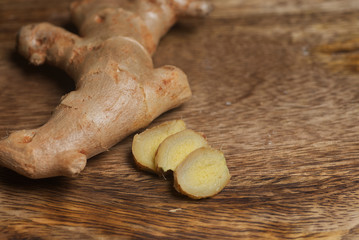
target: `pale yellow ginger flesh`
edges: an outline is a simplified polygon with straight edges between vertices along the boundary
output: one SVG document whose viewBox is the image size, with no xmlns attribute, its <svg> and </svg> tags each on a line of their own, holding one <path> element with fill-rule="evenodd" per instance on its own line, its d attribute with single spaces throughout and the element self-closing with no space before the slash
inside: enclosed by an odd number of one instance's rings
<svg viewBox="0 0 359 240">
<path fill-rule="evenodd" d="M 178 166 L 174 172 L 174 186 L 177 191 L 190 197 L 196 199 L 205 198 L 213 196 L 220 192 L 225 187 L 229 181 L 231 176 L 227 167 L 225 158 L 222 152 L 208 147 L 204 147 L 196 150 L 189 154 Z"/>
<path fill-rule="evenodd" d="M 172 135 L 166 138 L 160 145 L 157 151 L 155 158 L 155 168 L 158 173 L 165 173 L 170 170 L 174 171 L 179 163 L 184 160 L 187 155 L 193 151 L 201 147 L 208 146 L 208 144 L 204 136 L 201 134 L 189 129 L 186 129 L 182 131 Z"/>
<path fill-rule="evenodd" d="M 231 178 L 223 152 L 211 148 L 208 144 L 203 134 L 194 131 L 186 128 L 184 121 L 180 120 L 176 120 L 163 123 L 134 136 L 132 150 L 136 163 L 140 168 L 161 174 L 165 173 L 171 170 L 174 172 L 174 186 L 177 191 L 194 199 L 199 199 L 213 196 L 220 192 L 228 183 Z"/>
<path fill-rule="evenodd" d="M 155 155 L 157 150 L 159 146 L 163 141 L 165 139 L 169 136 L 176 133 L 186 129 L 186 123 L 182 120 L 176 120 L 165 122 L 152 128 L 148 129 L 141 133 L 134 136 L 132 146 L 132 151 L 136 164 L 141 168 L 148 171 L 152 172 L 156 171 L 154 162 L 155 160 Z"/>
<path fill-rule="evenodd" d="M 84 169 L 88 158 L 107 150 L 124 138 L 137 130 L 146 126 L 160 114 L 181 104 L 191 98 L 191 92 L 185 73 L 176 67 L 168 65 L 156 68 L 153 65 L 152 58 L 160 39 L 182 15 L 203 15 L 209 13 L 210 5 L 200 0 L 79 0 L 73 2 L 70 7 L 72 20 L 79 31 L 79 35 L 48 23 L 31 24 L 20 29 L 17 40 L 17 51 L 35 65 L 47 63 L 63 69 L 76 83 L 76 89 L 63 97 L 48 122 L 38 128 L 15 131 L 6 138 L 0 141 L 0 166 L 6 167 L 30 178 L 43 178 L 59 176 L 76 176 Z"/>
</svg>

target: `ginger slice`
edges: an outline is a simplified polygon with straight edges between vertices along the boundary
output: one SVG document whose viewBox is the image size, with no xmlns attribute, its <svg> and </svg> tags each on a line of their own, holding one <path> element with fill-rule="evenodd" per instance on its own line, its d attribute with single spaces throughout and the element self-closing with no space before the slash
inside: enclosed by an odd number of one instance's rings
<svg viewBox="0 0 359 240">
<path fill-rule="evenodd" d="M 182 131 L 172 135 L 166 138 L 160 145 L 157 151 L 155 158 L 155 168 L 158 173 L 165 173 L 170 170 L 174 171 L 179 163 L 185 159 L 188 154 L 197 149 L 201 147 L 208 146 L 208 144 L 204 136 L 201 134 L 189 129 L 186 129 Z"/>
<path fill-rule="evenodd" d="M 220 192 L 228 183 L 231 177 L 228 169 L 224 155 L 221 151 L 206 147 L 202 147 L 194 151 L 187 156 L 185 160 L 180 163 L 174 172 L 174 186 L 177 191 L 194 199 L 199 199 L 213 196 Z"/>
<path fill-rule="evenodd" d="M 154 161 L 156 152 L 159 146 L 164 139 L 171 135 L 186 129 L 185 121 L 181 120 L 172 120 L 174 121 L 169 121 L 161 124 L 152 128 L 148 129 L 141 133 L 134 136 L 132 146 L 132 151 L 135 161 L 136 165 L 143 169 L 151 172 L 155 172 L 155 166 Z"/>
</svg>

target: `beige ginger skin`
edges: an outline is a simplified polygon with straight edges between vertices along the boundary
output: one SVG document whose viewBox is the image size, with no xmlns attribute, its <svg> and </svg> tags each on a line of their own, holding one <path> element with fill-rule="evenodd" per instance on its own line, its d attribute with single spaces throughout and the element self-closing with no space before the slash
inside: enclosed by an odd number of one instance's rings
<svg viewBox="0 0 359 240">
<path fill-rule="evenodd" d="M 26 26 L 21 29 L 18 36 L 18 52 L 36 66 L 45 62 L 63 69 L 73 78 L 77 89 L 64 96 L 47 123 L 36 129 L 15 131 L 0 142 L 0 165 L 11 169 L 22 175 L 35 179 L 59 176 L 75 176 L 84 169 L 87 159 L 108 149 L 133 132 L 148 125 L 151 121 L 162 113 L 183 103 L 191 97 L 191 91 L 185 74 L 179 69 L 173 66 L 153 67 L 152 56 L 160 39 L 181 15 L 203 15 L 209 11 L 209 5 L 205 2 L 186 0 L 84 0 L 71 3 L 71 12 L 72 18 L 79 31 L 79 36 L 47 23 Z"/>
</svg>

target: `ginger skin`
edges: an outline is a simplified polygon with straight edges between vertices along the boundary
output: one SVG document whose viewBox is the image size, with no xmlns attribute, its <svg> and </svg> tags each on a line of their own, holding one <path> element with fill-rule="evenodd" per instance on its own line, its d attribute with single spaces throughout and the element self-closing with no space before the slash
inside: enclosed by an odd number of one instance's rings
<svg viewBox="0 0 359 240">
<path fill-rule="evenodd" d="M 77 89 L 64 96 L 47 123 L 36 129 L 16 131 L 7 138 L 0 141 L 0 164 L 30 178 L 37 179 L 58 176 L 75 176 L 84 169 L 87 159 L 108 149 L 133 132 L 146 126 L 160 114 L 183 103 L 191 97 L 191 91 L 185 74 L 179 69 L 173 66 L 165 66 L 154 69 L 151 57 L 155 50 L 160 39 L 181 15 L 201 15 L 208 12 L 210 6 L 204 2 L 189 0 L 81 0 L 71 4 L 72 19 L 78 28 L 81 37 L 60 28 L 47 23 L 25 26 L 19 31 L 17 50 L 33 64 L 38 65 L 45 62 L 63 69 L 73 78 Z"/>
</svg>

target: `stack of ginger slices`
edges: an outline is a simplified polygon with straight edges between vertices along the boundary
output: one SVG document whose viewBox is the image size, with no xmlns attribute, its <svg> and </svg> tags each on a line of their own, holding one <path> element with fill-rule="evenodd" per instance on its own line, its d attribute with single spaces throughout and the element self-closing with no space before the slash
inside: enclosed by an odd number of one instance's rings
<svg viewBox="0 0 359 240">
<path fill-rule="evenodd" d="M 231 177 L 223 153 L 210 147 L 204 135 L 186 128 L 186 123 L 182 120 L 173 120 L 161 124 L 134 136 L 132 147 L 132 151 L 136 164 L 142 169 L 162 175 L 173 172 L 174 180 L 174 186 L 177 191 L 194 199 L 199 199 L 213 196 L 220 192 L 228 183 Z"/>
</svg>

